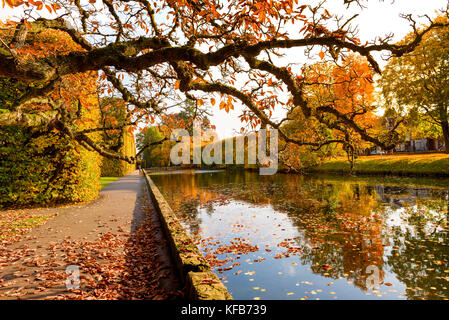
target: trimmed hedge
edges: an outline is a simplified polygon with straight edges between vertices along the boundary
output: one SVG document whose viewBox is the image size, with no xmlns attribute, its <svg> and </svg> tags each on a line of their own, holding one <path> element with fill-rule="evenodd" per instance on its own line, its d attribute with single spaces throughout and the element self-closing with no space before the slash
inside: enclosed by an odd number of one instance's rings
<svg viewBox="0 0 449 320">
<path fill-rule="evenodd" d="M 125 161 L 117 159 L 112 159 L 103 157 L 101 169 L 101 177 L 121 177 L 126 175 L 135 170 L 136 168 L 135 164 L 131 164 Z M 136 152 L 135 146 L 134 135 L 126 130 L 123 134 L 123 145 L 118 152 L 123 155 L 130 156 L 135 156 Z"/>
<path fill-rule="evenodd" d="M 115 98 L 106 98 L 101 100 L 101 106 L 103 117 L 102 122 L 107 125 L 112 125 L 123 122 L 126 114 L 126 106 L 123 100 Z M 136 152 L 135 141 L 133 133 L 128 130 L 126 126 L 121 133 L 119 130 L 110 131 L 104 134 L 103 133 L 103 138 L 106 143 L 112 141 L 112 145 L 122 144 L 117 153 L 126 156 L 135 156 Z M 136 165 L 122 160 L 103 157 L 101 169 L 101 177 L 123 177 L 136 169 Z"/>
<path fill-rule="evenodd" d="M 100 189 L 100 169 L 101 157 L 95 152 L 89 151 L 75 142 L 69 139 L 55 129 L 50 131 L 46 128 L 33 128 L 17 126 L 2 126 L 0 130 L 0 207 L 17 206 L 54 203 L 87 201 L 96 198 Z M 63 78 L 63 88 L 64 94 L 73 99 L 73 104 L 77 103 L 76 97 L 82 100 L 80 111 L 81 119 L 74 124 L 75 129 L 84 129 L 98 127 L 100 115 L 96 90 L 97 73 L 90 72 Z M 35 84 L 26 84 L 12 79 L 0 78 L 0 108 L 6 110 L 10 109 L 13 101 Z M 41 46 L 60 46 L 66 48 L 74 43 L 65 33 L 58 31 L 47 31 L 35 38 Z M 92 139 L 99 141 L 100 134 L 91 134 Z M 70 112 L 79 112 L 74 108 Z"/>
<path fill-rule="evenodd" d="M 0 135 L 0 206 L 35 204 L 45 204 L 51 202 L 74 202 L 91 200 L 97 197 L 100 186 L 99 182 L 100 172 L 100 156 L 95 152 L 88 151 L 59 132 L 40 133 L 24 127 L 1 127 Z M 98 109 L 92 108 L 88 110 L 84 106 L 81 111 L 91 116 L 98 115 Z"/>
</svg>

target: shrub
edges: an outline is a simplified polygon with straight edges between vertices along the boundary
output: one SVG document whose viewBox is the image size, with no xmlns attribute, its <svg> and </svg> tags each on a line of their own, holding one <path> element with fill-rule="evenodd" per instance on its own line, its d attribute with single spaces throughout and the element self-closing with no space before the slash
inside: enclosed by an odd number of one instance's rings
<svg viewBox="0 0 449 320">
<path fill-rule="evenodd" d="M 0 130 L 0 207 L 37 204 L 45 204 L 59 202 L 74 202 L 91 200 L 97 197 L 100 189 L 100 168 L 101 158 L 96 152 L 90 151 L 69 139 L 62 133 L 55 129 L 15 126 L 2 126 Z M 50 94 L 59 94 L 65 97 L 65 102 L 75 106 L 71 112 L 76 113 L 79 118 L 74 120 L 73 128 L 79 130 L 98 127 L 100 115 L 96 90 L 97 73 L 89 72 L 81 74 L 71 75 L 64 77 L 59 88 Z M 33 50 L 40 51 L 42 55 L 50 54 L 54 52 L 65 52 L 71 48 L 78 49 L 69 36 L 63 32 L 51 30 L 47 30 L 35 36 L 35 41 Z M 0 105 L 4 112 L 8 112 L 16 100 L 27 90 L 39 84 L 26 84 L 12 79 L 0 78 Z M 51 106 L 26 106 L 26 112 L 43 112 L 51 110 Z M 98 141 L 100 134 L 91 134 L 91 138 Z M 78 101 L 80 106 L 78 111 Z"/>
</svg>

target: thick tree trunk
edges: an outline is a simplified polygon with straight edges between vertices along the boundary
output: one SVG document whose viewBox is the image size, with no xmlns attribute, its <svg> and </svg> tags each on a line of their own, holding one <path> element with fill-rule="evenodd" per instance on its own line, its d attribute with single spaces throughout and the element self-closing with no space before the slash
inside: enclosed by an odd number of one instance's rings
<svg viewBox="0 0 449 320">
<path fill-rule="evenodd" d="M 57 111 L 48 111 L 34 114 L 28 113 L 22 113 L 17 111 L 11 112 L 0 108 L 0 126 L 11 126 L 34 127 L 41 127 L 46 128 L 52 121 L 56 119 L 57 115 Z"/>
<path fill-rule="evenodd" d="M 446 153 L 448 153 L 449 155 L 449 122 L 446 120 L 441 123 L 443 134 L 443 138 L 445 145 L 446 149 Z"/>
</svg>

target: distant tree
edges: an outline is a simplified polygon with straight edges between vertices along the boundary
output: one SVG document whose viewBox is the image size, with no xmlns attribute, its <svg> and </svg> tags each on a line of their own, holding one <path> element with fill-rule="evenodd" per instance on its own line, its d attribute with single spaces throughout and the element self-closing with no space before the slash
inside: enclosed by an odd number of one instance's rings
<svg viewBox="0 0 449 320">
<path fill-rule="evenodd" d="M 199 100 L 187 99 L 177 105 L 179 112 L 167 114 L 163 118 L 160 124 L 156 126 L 145 127 L 137 136 L 137 149 L 142 151 L 142 158 L 145 162 L 144 165 L 149 166 L 170 166 L 170 149 L 174 143 L 169 141 L 163 141 L 169 139 L 172 132 L 176 129 L 186 129 L 192 138 L 195 120 L 199 123 L 200 130 L 203 131 L 216 128 L 210 122 L 209 117 L 211 114 Z M 163 143 L 158 145 L 161 140 Z"/>
<path fill-rule="evenodd" d="M 346 115 L 351 120 L 361 125 L 364 129 L 364 133 L 373 136 L 382 136 L 379 129 L 379 119 L 375 114 L 376 109 L 373 79 L 373 73 L 366 59 L 358 55 L 348 55 L 340 65 L 323 62 L 315 63 L 304 70 L 304 86 L 305 98 L 310 106 L 317 111 L 317 120 L 305 116 L 299 109 L 289 115 L 290 119 L 283 127 L 288 134 L 304 141 L 309 140 L 311 144 L 301 147 L 291 144 L 283 151 L 281 158 L 289 154 L 288 159 L 284 159 L 284 163 L 289 166 L 295 163 L 294 157 L 304 158 L 298 162 L 308 165 L 313 165 L 312 158 L 316 161 L 321 157 L 328 155 L 334 148 L 330 149 L 329 146 L 333 144 L 339 144 L 347 154 L 352 164 L 355 156 L 371 144 L 362 139 L 359 132 L 350 126 L 346 126 L 344 121 L 331 115 L 333 111 Z M 390 144 L 394 141 L 393 137 L 384 136 L 383 141 Z M 316 157 L 310 157 L 311 151 L 318 152 Z"/>
<path fill-rule="evenodd" d="M 153 167 L 170 166 L 170 149 L 171 145 L 169 141 L 164 141 L 164 143 L 155 145 L 150 144 L 160 141 L 164 139 L 164 135 L 157 126 L 147 127 L 136 135 L 136 145 L 138 150 L 144 150 L 142 154 L 143 167 Z M 148 147 L 144 149 L 145 146 L 150 146 Z"/>
<path fill-rule="evenodd" d="M 200 129 L 204 131 L 206 130 L 216 128 L 211 125 L 209 118 L 211 114 L 202 104 L 201 100 L 196 100 L 188 99 L 184 101 L 181 107 L 181 111 L 176 116 L 183 121 L 184 128 L 188 131 L 191 136 L 193 135 L 193 127 L 195 121 L 199 123 Z"/>
<path fill-rule="evenodd" d="M 412 52 L 392 59 L 383 73 L 380 83 L 388 108 L 396 109 L 399 113 L 408 114 L 412 122 L 422 120 L 439 126 L 446 146 L 446 153 L 449 153 L 449 38 L 449 28 L 442 28 L 433 30 L 424 35 L 421 44 Z M 408 34 L 401 43 L 405 43 L 411 39 L 414 34 Z M 444 23 L 446 19 L 440 18 L 439 21 Z M 431 124 L 426 126 L 432 131 Z M 433 132 L 429 132 L 429 136 L 433 136 Z"/>
</svg>

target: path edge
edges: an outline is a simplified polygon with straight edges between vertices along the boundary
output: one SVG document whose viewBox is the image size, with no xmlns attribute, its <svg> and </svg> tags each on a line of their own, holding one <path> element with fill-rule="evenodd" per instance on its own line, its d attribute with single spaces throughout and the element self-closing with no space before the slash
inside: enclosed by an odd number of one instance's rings
<svg viewBox="0 0 449 320">
<path fill-rule="evenodd" d="M 164 233 L 168 241 L 170 252 L 175 262 L 176 268 L 181 279 L 184 285 L 184 290 L 187 298 L 193 300 L 232 300 L 232 296 L 228 291 L 226 287 L 212 270 L 209 264 L 180 222 L 180 221 L 148 174 L 142 169 L 141 173 L 144 177 L 149 195 L 159 216 Z"/>
</svg>

